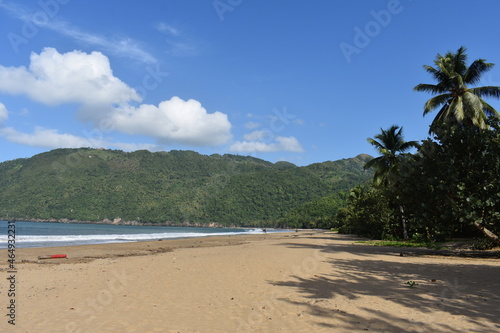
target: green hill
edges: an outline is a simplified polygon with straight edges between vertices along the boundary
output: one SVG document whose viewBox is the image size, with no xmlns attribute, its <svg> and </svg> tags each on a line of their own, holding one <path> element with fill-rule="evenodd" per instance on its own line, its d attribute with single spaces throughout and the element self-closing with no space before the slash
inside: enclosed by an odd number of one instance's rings
<svg viewBox="0 0 500 333">
<path fill-rule="evenodd" d="M 365 181 L 372 176 L 362 169 L 368 155 L 360 155 L 354 158 L 299 167 L 287 162 L 274 163 L 255 158 L 236 155 L 202 155 L 192 151 L 151 152 L 139 151 L 128 153 L 122 151 L 82 148 L 78 149 L 57 149 L 25 159 L 18 159 L 0 163 L 0 217 L 21 219 L 101 221 L 105 219 L 165 224 L 197 224 L 206 225 L 213 222 L 219 225 L 276 225 L 276 221 L 300 206 L 349 189 Z"/>
</svg>

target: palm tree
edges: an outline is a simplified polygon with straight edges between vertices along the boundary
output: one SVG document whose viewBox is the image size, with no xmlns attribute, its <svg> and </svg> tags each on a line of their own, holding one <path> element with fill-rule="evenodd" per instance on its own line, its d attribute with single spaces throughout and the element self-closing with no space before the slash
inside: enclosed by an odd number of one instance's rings
<svg viewBox="0 0 500 333">
<path fill-rule="evenodd" d="M 424 106 L 424 116 L 434 110 L 440 108 L 439 112 L 433 121 L 430 128 L 430 132 L 433 132 L 445 123 L 460 124 L 472 124 L 480 128 L 488 128 L 487 121 L 487 116 L 494 116 L 499 117 L 499 114 L 493 107 L 483 100 L 483 97 L 491 97 L 500 98 L 500 87 L 494 86 L 486 86 L 473 88 L 469 88 L 468 85 L 473 85 L 479 82 L 483 74 L 491 69 L 495 65 L 491 63 L 487 63 L 485 59 L 481 59 L 475 60 L 468 68 L 466 64 L 467 58 L 465 47 L 460 47 L 455 54 L 450 52 L 443 56 L 438 54 L 434 62 L 436 67 L 424 65 L 425 70 L 432 75 L 438 84 L 419 84 L 413 90 L 420 91 L 429 92 L 433 94 L 438 94 L 427 101 Z"/>
<path fill-rule="evenodd" d="M 399 163 L 402 157 L 402 155 L 413 147 L 418 147 L 418 143 L 415 141 L 405 141 L 402 133 L 403 128 L 393 125 L 387 130 L 381 129 L 381 133 L 375 136 L 375 139 L 371 138 L 368 138 L 368 142 L 374 146 L 381 155 L 367 162 L 364 167 L 365 169 L 373 167 L 376 168 L 373 181 L 375 186 L 385 186 L 389 185 L 389 176 L 392 175 L 397 174 L 399 170 Z M 401 214 L 401 223 L 404 239 L 408 239 L 408 234 L 406 224 L 406 220 L 403 206 L 400 203 L 399 207 Z M 395 200 L 399 200 L 398 196 Z"/>
<path fill-rule="evenodd" d="M 402 132 L 403 128 L 394 125 L 386 130 L 381 129 L 381 133 L 375 136 L 375 138 L 368 138 L 368 142 L 375 147 L 380 154 L 380 156 L 372 159 L 365 164 L 364 168 L 367 169 L 375 166 L 374 180 L 373 178 L 375 186 L 383 185 L 387 185 L 388 181 L 388 175 L 396 173 L 399 169 L 399 162 L 402 154 L 414 147 L 418 146 L 416 141 L 405 142 Z"/>
<path fill-rule="evenodd" d="M 359 185 L 350 190 L 348 198 L 352 200 L 358 200 L 362 198 L 365 194 L 365 187 Z"/>
</svg>

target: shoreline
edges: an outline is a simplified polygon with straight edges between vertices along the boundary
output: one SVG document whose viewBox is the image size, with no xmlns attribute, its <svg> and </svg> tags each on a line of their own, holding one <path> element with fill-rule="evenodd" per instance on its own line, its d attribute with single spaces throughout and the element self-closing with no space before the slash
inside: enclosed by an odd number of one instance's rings
<svg viewBox="0 0 500 333">
<path fill-rule="evenodd" d="M 400 256 L 401 248 L 378 247 L 356 243 L 359 237 L 306 230 L 300 232 L 225 236 L 126 243 L 62 247 L 17 249 L 15 311 L 16 325 L 13 331 L 4 312 L 0 321 L 0 331 L 68 333 L 113 332 L 205 333 L 218 332 L 337 332 L 461 332 L 465 331 L 494 332 L 500 328 L 500 280 L 500 260 L 442 257 Z M 0 306 L 7 312 L 6 281 L 8 266 L 5 258 L 0 264 Z M 67 252 L 68 259 L 37 260 L 38 255 L 60 252 Z M 7 251 L 0 251 L 0 256 L 6 257 Z M 416 282 L 411 288 L 407 281 Z"/>
<path fill-rule="evenodd" d="M 52 223 L 73 224 L 88 224 L 111 225 L 143 226 L 176 227 L 195 227 L 218 228 L 240 228 L 244 229 L 253 228 L 259 228 L 257 227 L 244 227 L 232 225 L 230 226 L 226 226 L 216 222 L 202 223 L 193 223 L 188 221 L 180 223 L 174 222 L 160 222 L 156 223 L 150 222 L 142 222 L 134 220 L 128 221 L 120 218 L 116 218 L 112 220 L 106 218 L 102 220 L 96 221 L 77 220 L 65 218 L 59 219 L 50 219 L 28 218 L 10 218 L 0 217 L 0 221 L 30 222 Z"/>
<path fill-rule="evenodd" d="M 311 232 L 305 231 L 299 232 L 286 232 L 262 234 L 211 236 L 155 240 L 114 243 L 62 246 L 41 247 L 31 248 L 16 248 L 16 256 L 18 261 L 21 265 L 29 263 L 46 264 L 59 264 L 87 262 L 97 259 L 116 258 L 136 256 L 145 256 L 174 251 L 176 249 L 228 246 L 241 245 L 246 243 L 272 239 L 293 238 L 306 235 L 312 235 L 321 231 Z M 37 256 L 48 255 L 53 254 L 66 254 L 68 258 L 58 259 L 39 260 Z M 0 263 L 0 270 L 2 266 Z"/>
<path fill-rule="evenodd" d="M 12 229 L 12 235 L 9 236 L 14 243 L 16 236 L 20 236 L 16 249 L 59 247 L 67 247 L 85 245 L 97 245 L 130 243 L 150 241 L 152 242 L 190 238 L 201 238 L 221 236 L 252 235 L 256 234 L 277 233 L 282 233 L 293 232 L 289 229 L 267 228 L 235 228 L 223 227 L 219 228 L 201 227 L 147 226 L 141 226 L 90 224 L 86 225 L 80 224 L 62 224 L 50 226 L 51 222 L 13 221 L 2 221 L 2 228 L 7 228 Z M 44 224 L 40 233 L 32 231 L 38 227 L 38 223 Z M 7 248 L 6 244 L 0 244 L 0 251 Z M 18 231 L 16 227 L 17 223 L 19 227 Z M 83 229 L 79 229 L 81 225 Z"/>
</svg>

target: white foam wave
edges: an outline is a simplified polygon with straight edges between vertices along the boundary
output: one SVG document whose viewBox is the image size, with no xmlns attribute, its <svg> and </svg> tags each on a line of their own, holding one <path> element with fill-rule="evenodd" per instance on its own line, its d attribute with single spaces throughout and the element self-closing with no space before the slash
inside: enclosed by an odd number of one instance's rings
<svg viewBox="0 0 500 333">
<path fill-rule="evenodd" d="M 153 240 L 161 239 L 184 238 L 190 238 L 212 236 L 239 235 L 244 234 L 258 234 L 264 232 L 260 229 L 254 229 L 242 232 L 231 232 L 209 233 L 170 233 L 126 234 L 114 234 L 92 235 L 18 235 L 16 240 L 19 244 L 24 243 L 52 243 L 73 242 L 77 243 L 86 242 L 127 242 Z"/>
</svg>

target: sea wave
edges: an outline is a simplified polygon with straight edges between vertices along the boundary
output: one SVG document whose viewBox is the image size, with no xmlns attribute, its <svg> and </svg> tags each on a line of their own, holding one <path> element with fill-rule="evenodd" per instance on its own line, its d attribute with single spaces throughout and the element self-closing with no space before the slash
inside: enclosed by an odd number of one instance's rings
<svg viewBox="0 0 500 333">
<path fill-rule="evenodd" d="M 71 244 L 75 245 L 111 243 L 130 242 L 154 240 L 164 239 L 193 238 L 212 236 L 224 236 L 250 234 L 261 234 L 265 232 L 261 229 L 250 229 L 240 232 L 212 232 L 208 233 L 192 232 L 179 232 L 157 233 L 122 234 L 101 234 L 79 235 L 17 235 L 16 242 L 19 247 L 31 247 L 35 245 L 50 246 L 66 245 Z"/>
</svg>

